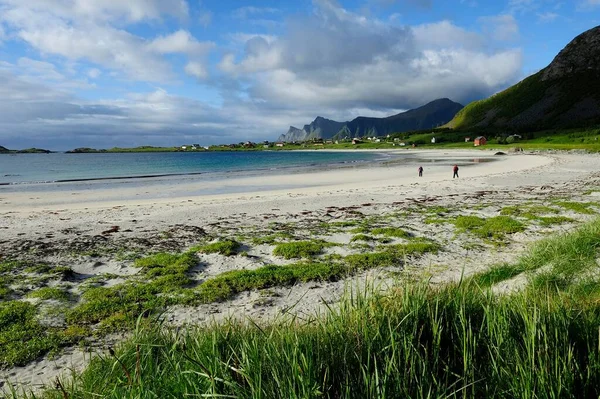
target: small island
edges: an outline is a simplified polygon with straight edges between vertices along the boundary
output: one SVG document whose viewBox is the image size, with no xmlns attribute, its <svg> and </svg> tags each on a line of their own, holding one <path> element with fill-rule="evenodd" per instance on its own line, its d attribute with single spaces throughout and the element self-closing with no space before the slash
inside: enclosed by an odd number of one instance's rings
<svg viewBox="0 0 600 399">
<path fill-rule="evenodd" d="M 43 153 L 47 154 L 49 153 L 53 153 L 53 151 L 37 148 L 31 148 L 20 150 L 11 150 L 5 147 L 1 146 L 0 147 L 0 154 L 32 154 L 36 153 L 38 154 Z"/>
</svg>

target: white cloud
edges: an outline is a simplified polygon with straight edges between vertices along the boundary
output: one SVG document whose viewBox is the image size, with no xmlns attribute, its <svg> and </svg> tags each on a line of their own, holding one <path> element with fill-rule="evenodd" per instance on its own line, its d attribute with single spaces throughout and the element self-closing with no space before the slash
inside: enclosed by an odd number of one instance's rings
<svg viewBox="0 0 600 399">
<path fill-rule="evenodd" d="M 97 21 L 111 21 L 115 19 L 121 19 L 130 22 L 137 22 L 149 19 L 162 19 L 165 15 L 182 19 L 188 18 L 189 10 L 186 0 L 62 0 L 1 0 L 0 3 L 13 8 L 25 8 L 43 13 L 50 13 L 62 18 L 80 18 Z"/>
<path fill-rule="evenodd" d="M 203 55 L 212 48 L 214 47 L 214 43 L 210 42 L 199 42 L 187 31 L 183 30 L 179 30 L 169 35 L 157 37 L 148 44 L 148 50 L 161 54 L 167 54 L 178 53 L 187 54 L 193 56 Z"/>
<path fill-rule="evenodd" d="M 90 78 L 95 79 L 97 79 L 102 73 L 99 69 L 95 68 L 92 68 L 88 70 L 87 74 Z"/>
<path fill-rule="evenodd" d="M 478 17 L 478 21 L 482 26 L 484 32 L 490 34 L 493 39 L 500 41 L 511 41 L 517 39 L 519 36 L 519 27 L 515 17 L 507 13 L 495 16 Z"/>
<path fill-rule="evenodd" d="M 192 57 L 201 57 L 213 47 L 213 43 L 199 42 L 188 31 L 180 30 L 166 36 L 159 37 L 149 42 L 144 38 L 135 35 L 117 26 L 119 20 L 134 22 L 146 19 L 160 19 L 164 15 L 184 17 L 188 14 L 187 3 L 182 0 L 136 0 L 124 2 L 120 0 L 33 0 L 25 2 L 14 0 L 0 0 L 0 5 L 4 5 L 4 12 L 0 13 L 0 21 L 9 26 L 14 35 L 42 53 L 62 56 L 72 61 L 85 60 L 120 73 L 133 80 L 161 82 L 176 78 L 170 64 L 163 58 L 163 54 L 182 53 Z"/>
<path fill-rule="evenodd" d="M 469 48 L 481 48 L 484 44 L 484 38 L 478 34 L 457 26 L 446 20 L 435 23 L 417 25 L 412 29 L 414 33 L 416 42 L 419 48 L 446 48 L 459 46 Z"/>
<path fill-rule="evenodd" d="M 545 12 L 543 13 L 539 13 L 537 14 L 538 20 L 538 22 L 545 23 L 547 23 L 555 21 L 559 16 L 559 14 L 551 12 Z"/>
<path fill-rule="evenodd" d="M 187 63 L 184 69 L 186 73 L 187 74 L 193 77 L 200 79 L 206 79 L 208 76 L 208 71 L 207 71 L 205 66 L 202 64 L 198 62 L 191 62 Z"/>
<path fill-rule="evenodd" d="M 293 104 L 304 108 L 316 104 L 331 115 L 345 108 L 389 109 L 410 108 L 441 97 L 449 97 L 463 102 L 492 93 L 517 79 L 521 71 L 522 57 L 520 49 L 489 50 L 489 40 L 505 39 L 519 32 L 514 19 L 508 15 L 492 19 L 494 26 L 493 39 L 458 27 L 448 21 L 419 25 L 412 28 L 399 26 L 353 13 L 328 0 L 316 0 L 314 16 L 292 20 L 288 23 L 285 35 L 270 40 L 260 37 L 248 37 L 242 52 L 225 54 L 219 65 L 222 71 L 233 77 L 243 77 L 250 83 L 249 98 L 268 104 Z"/>
</svg>

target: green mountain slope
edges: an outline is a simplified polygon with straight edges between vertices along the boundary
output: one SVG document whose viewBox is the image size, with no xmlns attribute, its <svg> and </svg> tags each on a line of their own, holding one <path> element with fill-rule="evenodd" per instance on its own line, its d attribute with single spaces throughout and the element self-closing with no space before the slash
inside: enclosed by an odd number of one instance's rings
<svg viewBox="0 0 600 399">
<path fill-rule="evenodd" d="M 489 98 L 471 103 L 461 110 L 447 126 L 452 128 L 461 130 L 474 129 L 489 131 L 505 131 L 522 132 L 548 129 L 582 127 L 600 123 L 600 27 L 596 27 L 578 36 L 561 51 L 549 66 L 504 91 Z"/>
</svg>

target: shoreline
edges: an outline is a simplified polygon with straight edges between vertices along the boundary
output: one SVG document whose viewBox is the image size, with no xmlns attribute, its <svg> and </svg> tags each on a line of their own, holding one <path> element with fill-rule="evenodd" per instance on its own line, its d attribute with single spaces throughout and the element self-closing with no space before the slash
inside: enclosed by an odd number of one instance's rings
<svg viewBox="0 0 600 399">
<path fill-rule="evenodd" d="M 323 170 L 300 171 L 293 173 L 273 173 L 240 177 L 230 174 L 213 179 L 201 180 L 186 178 L 156 182 L 149 179 L 141 185 L 117 182 L 105 188 L 92 182 L 76 187 L 65 187 L 61 190 L 30 189 L 25 191 L 0 191 L 0 214 L 8 208 L 13 212 L 45 209 L 52 210 L 68 205 L 71 209 L 112 207 L 123 205 L 135 205 L 164 204 L 192 199 L 196 202 L 201 203 L 221 200 L 232 201 L 253 197 L 315 194 L 332 190 L 380 188 L 392 184 L 396 187 L 418 183 L 448 182 L 451 175 L 450 166 L 444 164 L 444 157 L 456 162 L 461 158 L 469 159 L 478 158 L 494 160 L 461 167 L 461 179 L 474 178 L 501 173 L 516 172 L 547 165 L 554 162 L 552 156 L 523 154 L 500 156 L 494 156 L 492 151 L 472 150 L 468 151 L 420 150 L 419 157 L 424 161 L 439 160 L 425 166 L 424 178 L 417 178 L 416 165 L 382 161 L 352 166 L 344 166 Z M 404 150 L 393 150 L 388 152 L 400 153 Z M 371 152 L 381 152 L 378 150 L 361 150 Z M 517 158 L 523 162 L 510 162 Z"/>
</svg>

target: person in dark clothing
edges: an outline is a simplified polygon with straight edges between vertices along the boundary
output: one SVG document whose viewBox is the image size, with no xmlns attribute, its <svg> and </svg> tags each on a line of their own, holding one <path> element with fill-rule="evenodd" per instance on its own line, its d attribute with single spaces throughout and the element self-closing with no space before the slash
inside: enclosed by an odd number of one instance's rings
<svg viewBox="0 0 600 399">
<path fill-rule="evenodd" d="M 423 168 L 421 165 L 418 169 L 418 173 L 419 177 L 422 177 L 423 175 Z"/>
<path fill-rule="evenodd" d="M 459 167 L 456 165 L 454 165 L 453 170 L 453 178 L 457 178 L 460 176 L 458 175 Z"/>
</svg>

